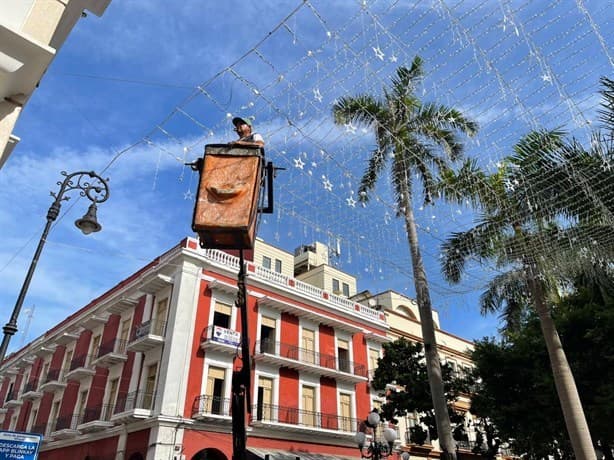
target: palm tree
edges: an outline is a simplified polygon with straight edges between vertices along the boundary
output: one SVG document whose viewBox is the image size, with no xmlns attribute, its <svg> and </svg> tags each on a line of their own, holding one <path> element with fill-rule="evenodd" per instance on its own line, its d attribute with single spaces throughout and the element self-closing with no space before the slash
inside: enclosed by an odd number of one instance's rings
<svg viewBox="0 0 614 460">
<path fill-rule="evenodd" d="M 586 151 L 575 141 L 565 143 L 561 130 L 531 132 L 516 144 L 514 153 L 496 173 L 487 176 L 469 167 L 465 177 L 449 175 L 443 192 L 450 200 L 470 196 L 483 212 L 477 224 L 468 231 L 454 233 L 443 245 L 443 273 L 449 281 L 459 282 L 467 261 L 473 259 L 483 263 L 493 262 L 500 273 L 491 280 L 480 300 L 483 313 L 501 310 L 509 328 L 513 326 L 523 306 L 532 305 L 539 317 L 567 429 L 576 458 L 587 459 L 595 458 L 595 452 L 577 388 L 550 311 L 551 297 L 556 297 L 563 282 L 580 273 L 598 273 L 608 269 L 614 250 L 611 240 L 614 200 L 609 190 L 614 174 L 602 166 L 607 163 L 602 146 L 594 145 L 594 151 Z M 610 160 L 614 154 L 610 148 L 608 155 Z M 472 173 L 477 180 L 468 180 Z"/>
<path fill-rule="evenodd" d="M 419 309 L 429 382 L 436 419 L 436 423 L 443 459 L 456 458 L 455 447 L 445 397 L 434 327 L 429 289 L 418 241 L 417 227 L 413 210 L 414 198 L 414 177 L 418 177 L 422 187 L 424 202 L 430 204 L 435 193 L 438 176 L 451 170 L 451 162 L 458 160 L 462 156 L 463 146 L 456 133 L 472 135 L 477 131 L 477 124 L 466 118 L 459 110 L 434 103 L 424 103 L 414 94 L 423 74 L 422 59 L 416 56 L 410 67 L 398 67 L 389 88 L 383 88 L 383 97 L 377 98 L 369 94 L 340 98 L 333 106 L 334 123 L 341 124 L 354 123 L 372 128 L 375 134 L 376 146 L 370 157 L 359 187 L 359 200 L 367 202 L 372 191 L 389 162 L 397 209 L 397 216 L 403 217 L 407 234 L 413 270 L 417 304 Z"/>
</svg>

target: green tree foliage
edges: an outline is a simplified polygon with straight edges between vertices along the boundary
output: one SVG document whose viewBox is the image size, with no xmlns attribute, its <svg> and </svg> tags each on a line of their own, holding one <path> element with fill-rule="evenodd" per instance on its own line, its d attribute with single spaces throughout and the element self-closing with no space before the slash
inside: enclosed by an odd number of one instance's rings
<svg viewBox="0 0 614 460">
<path fill-rule="evenodd" d="M 473 163 L 467 162 L 458 172 L 446 175 L 441 192 L 449 199 L 468 199 L 482 211 L 474 227 L 466 231 L 453 233 L 443 245 L 442 269 L 447 279 L 458 283 L 469 261 L 495 266 L 499 272 L 489 283 L 480 300 L 482 312 L 501 311 L 509 330 L 518 325 L 527 306 L 533 307 L 539 317 L 568 434 L 576 456 L 585 459 L 595 458 L 593 443 L 574 377 L 552 316 L 551 308 L 558 296 L 560 287 L 581 273 L 597 281 L 611 268 L 614 257 L 612 230 L 614 223 L 614 195 L 611 191 L 614 180 L 614 159 L 612 122 L 614 81 L 603 78 L 603 100 L 599 116 L 602 127 L 593 133 L 589 148 L 585 148 L 576 140 L 567 141 L 562 130 L 537 130 L 525 136 L 514 146 L 513 153 L 501 163 L 497 172 L 488 176 Z"/>
<path fill-rule="evenodd" d="M 378 366 L 374 374 L 373 387 L 382 394 L 386 394 L 386 403 L 381 406 L 381 414 L 383 418 L 397 423 L 399 417 L 403 417 L 410 413 L 417 413 L 419 421 L 425 425 L 432 441 L 438 437 L 423 348 L 422 344 L 410 342 L 402 338 L 394 342 L 383 344 L 384 356 L 378 360 Z M 450 364 L 443 363 L 441 367 L 446 399 L 449 408 L 449 415 L 452 423 L 461 423 L 463 415 L 452 410 L 451 405 L 462 394 L 468 391 L 467 380 L 454 375 Z M 422 444 L 426 441 L 427 434 L 419 425 L 411 429 L 411 443 Z M 386 385 L 393 383 L 402 390 L 398 391 L 390 390 L 386 392 Z M 456 437 L 464 435 L 459 432 Z"/>
<path fill-rule="evenodd" d="M 518 454 L 526 453 L 528 459 L 541 459 L 550 455 L 560 458 L 574 458 L 560 407 L 539 322 L 536 313 L 529 312 L 520 322 L 517 330 L 507 333 L 503 339 L 484 339 L 477 342 L 472 358 L 476 366 L 474 378 L 479 378 L 477 386 L 478 392 L 472 399 L 471 412 L 478 416 L 488 418 L 497 428 L 501 439 L 513 438 L 513 449 Z M 593 283 L 582 282 L 575 291 L 556 304 L 553 315 L 576 379 L 591 432 L 611 460 L 611 452 L 605 446 L 614 447 L 614 351 L 614 299 L 602 294 L 602 290 Z"/>
</svg>

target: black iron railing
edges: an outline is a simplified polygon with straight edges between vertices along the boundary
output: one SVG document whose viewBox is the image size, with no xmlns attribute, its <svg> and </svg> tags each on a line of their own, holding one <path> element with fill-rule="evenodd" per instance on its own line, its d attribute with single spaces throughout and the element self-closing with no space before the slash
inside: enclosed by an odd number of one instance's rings
<svg viewBox="0 0 614 460">
<path fill-rule="evenodd" d="M 70 430 L 75 430 L 79 422 L 79 414 L 72 414 L 70 415 L 61 416 L 56 419 L 54 429 L 51 431 Z"/>
<path fill-rule="evenodd" d="M 88 423 L 94 421 L 109 421 L 112 414 L 113 406 L 108 405 L 95 406 L 97 407 L 86 408 L 80 420 L 79 424 Z"/>
<path fill-rule="evenodd" d="M 32 391 L 37 391 L 35 390 L 39 387 L 38 386 L 37 382 L 33 381 L 29 382 L 25 385 L 23 393 L 31 392 Z"/>
<path fill-rule="evenodd" d="M 76 356 L 72 359 L 70 364 L 69 371 L 72 371 L 79 368 L 83 368 L 90 367 L 91 360 L 96 357 L 95 356 L 91 356 L 87 354 L 82 354 Z"/>
<path fill-rule="evenodd" d="M 281 406 L 263 403 L 254 405 L 253 412 L 254 420 L 264 422 L 286 424 L 347 432 L 355 432 L 358 427 L 358 419 L 343 416 L 331 413 L 324 413 L 300 409 L 293 407 Z"/>
<path fill-rule="evenodd" d="M 113 412 L 115 414 L 136 409 L 141 409 L 152 410 L 155 397 L 154 393 L 141 390 L 132 392 L 123 395 L 119 393 Z"/>
<path fill-rule="evenodd" d="M 334 355 L 323 354 L 312 350 L 280 342 L 268 340 L 261 340 L 256 342 L 255 351 L 255 355 L 264 354 L 264 353 L 282 357 L 303 363 L 311 364 L 322 367 L 333 369 L 363 377 L 368 377 L 368 372 L 367 367 L 362 364 L 357 364 L 349 360 L 341 359 Z"/>
<path fill-rule="evenodd" d="M 108 354 L 113 353 L 125 354 L 126 352 L 127 341 L 120 339 L 114 339 L 106 342 L 100 345 L 98 352 L 94 354 L 98 359 Z"/>
<path fill-rule="evenodd" d="M 149 320 L 142 323 L 135 328 L 131 336 L 130 342 L 147 335 L 164 336 L 166 327 L 166 321 L 158 320 Z"/>
<path fill-rule="evenodd" d="M 43 424 L 38 424 L 33 426 L 29 431 L 33 433 L 37 433 L 45 435 L 46 433 L 46 431 L 47 423 L 41 423 Z"/>
<path fill-rule="evenodd" d="M 61 370 L 62 369 L 53 369 L 48 372 L 46 377 L 43 383 L 47 383 L 55 381 L 59 381 Z"/>
<path fill-rule="evenodd" d="M 206 395 L 200 395 L 195 398 L 192 408 L 192 416 L 193 418 L 200 415 L 210 415 L 231 416 L 231 399 L 218 396 Z"/>
</svg>

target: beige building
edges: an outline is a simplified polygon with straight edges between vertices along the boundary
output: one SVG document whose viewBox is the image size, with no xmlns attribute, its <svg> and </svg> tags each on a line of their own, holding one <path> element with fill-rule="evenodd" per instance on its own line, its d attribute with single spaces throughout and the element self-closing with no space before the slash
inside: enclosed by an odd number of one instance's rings
<svg viewBox="0 0 614 460">
<path fill-rule="evenodd" d="M 13 131 L 22 110 L 40 81 L 46 70 L 78 20 L 83 16 L 85 9 L 101 17 L 111 0 L 11 0 L 0 2 L 0 169 L 20 139 Z"/>
<path fill-rule="evenodd" d="M 413 342 L 422 342 L 422 334 L 418 306 L 415 300 L 391 290 L 374 295 L 366 290 L 356 295 L 351 299 L 384 312 L 389 328 L 388 333 L 389 339 L 393 341 L 403 337 Z M 452 334 L 441 329 L 438 312 L 433 309 L 433 319 L 436 330 L 435 332 L 439 355 L 442 361 L 449 363 L 456 372 L 462 373 L 472 369 L 470 354 L 473 349 L 473 343 Z M 409 448 L 411 453 L 421 456 L 431 451 L 434 453 L 439 451 L 439 445 L 436 440 L 424 447 L 415 446 L 411 441 L 409 428 L 416 423 L 417 414 L 410 414 L 404 418 L 399 419 L 398 430 L 400 444 Z M 464 411 L 469 410 L 469 397 L 459 399 L 456 404 L 457 409 Z M 475 433 L 469 433 L 470 441 L 475 441 Z M 471 416 L 467 411 L 467 416 L 470 420 Z M 383 403 L 383 397 L 378 401 Z M 470 446 L 458 446 L 461 448 Z"/>
</svg>

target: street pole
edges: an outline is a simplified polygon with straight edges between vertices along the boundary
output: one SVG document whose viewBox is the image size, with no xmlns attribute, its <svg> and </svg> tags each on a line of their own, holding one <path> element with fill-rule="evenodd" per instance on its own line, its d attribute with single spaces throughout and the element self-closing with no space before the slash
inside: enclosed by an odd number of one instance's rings
<svg viewBox="0 0 614 460">
<path fill-rule="evenodd" d="M 86 214 L 75 222 L 78 228 L 85 234 L 99 231 L 101 227 L 96 218 L 96 204 L 103 202 L 108 198 L 109 192 L 107 181 L 92 171 L 88 172 L 81 171 L 70 174 L 64 172 L 60 173 L 66 177 L 63 181 L 57 183 L 60 187 L 58 193 L 50 193 L 55 199 L 48 210 L 46 218 L 47 222 L 41 236 L 8 323 L 3 328 L 4 335 L 0 348 L 0 363 L 4 360 L 11 337 L 17 332 L 17 320 L 24 302 L 31 281 L 52 224 L 58 217 L 62 201 L 67 200 L 71 197 L 64 197 L 64 193 L 76 189 L 80 190 L 80 195 L 86 197 L 92 202 Z M 88 182 L 86 176 L 94 180 Z"/>
</svg>

